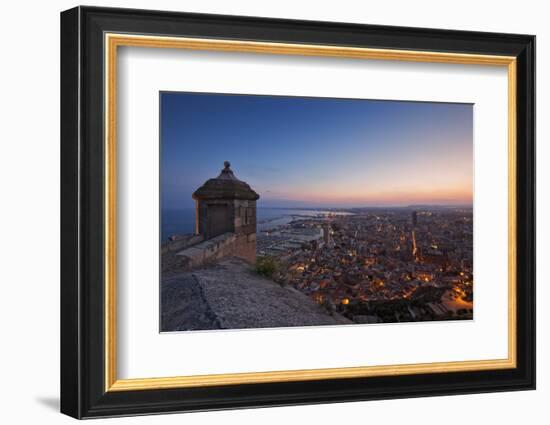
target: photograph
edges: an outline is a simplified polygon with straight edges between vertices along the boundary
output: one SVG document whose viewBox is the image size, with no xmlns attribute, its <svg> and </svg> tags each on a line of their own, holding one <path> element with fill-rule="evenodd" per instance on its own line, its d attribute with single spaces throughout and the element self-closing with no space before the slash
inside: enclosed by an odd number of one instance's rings
<svg viewBox="0 0 550 425">
<path fill-rule="evenodd" d="M 160 165 L 160 332 L 382 324 L 387 323 L 468 320 L 474 319 L 473 208 L 473 104 L 391 100 L 160 91 Z"/>
<path fill-rule="evenodd" d="M 23 262 L 15 269 L 9 315 L 29 322 L 8 327 L 21 342 L 21 329 L 52 328 L 52 332 L 39 332 L 15 354 L 21 358 L 52 341 L 58 345 L 48 358 L 26 362 L 24 378 L 13 376 L 14 395 L 29 374 L 36 376 L 37 418 L 57 399 L 60 413 L 79 419 L 198 412 L 202 421 L 211 412 L 213 422 L 254 422 L 271 408 L 294 407 L 274 420 L 322 419 L 331 424 L 345 417 L 367 417 L 387 422 L 389 408 L 396 422 L 447 418 L 459 399 L 467 412 L 500 412 L 501 421 L 522 422 L 527 411 L 540 416 L 541 401 L 548 396 L 537 387 L 538 317 L 536 281 L 537 235 L 536 169 L 536 94 L 537 46 L 548 25 L 534 7 L 500 9 L 497 21 L 492 6 L 473 15 L 468 7 L 439 13 L 437 7 L 391 7 L 385 12 L 333 3 L 329 13 L 293 2 L 276 13 L 255 8 L 188 6 L 187 10 L 149 9 L 66 5 L 49 32 L 43 28 L 53 15 L 42 7 L 33 23 L 46 43 L 15 60 L 14 107 L 25 112 L 9 140 L 25 139 L 26 143 L 6 143 L 24 152 L 22 162 L 5 155 L 29 183 L 25 190 L 13 186 L 18 202 L 6 211 L 25 217 L 54 199 L 56 226 L 48 226 L 40 213 L 32 230 L 5 219 L 15 238 L 8 251 L 23 253 Z M 41 284 L 20 285 L 33 240 L 60 241 L 59 261 L 41 254 L 33 256 L 33 267 L 58 271 L 60 291 Z M 58 87 L 60 108 L 44 108 L 31 120 L 20 87 L 27 85 L 35 100 L 50 105 Z M 37 65 L 59 56 L 57 66 L 44 66 L 45 78 L 27 78 Z M 39 187 L 49 172 L 60 187 L 56 196 Z M 33 303 L 30 310 L 41 312 L 39 322 L 21 311 L 20 298 Z M 60 135 L 60 149 L 49 148 L 48 125 Z M 13 403 L 15 413 L 30 412 L 27 398 Z M 59 228 L 58 236 L 39 237 L 39 233 Z M 22 287 L 32 288 L 34 296 L 21 298 Z M 177 415 L 167 415 L 158 421 L 181 421 Z M 231 416 L 232 409 L 255 409 Z M 32 38 L 16 46 L 36 46 Z M 464 422 L 462 415 L 451 415 L 450 420 Z"/>
</svg>

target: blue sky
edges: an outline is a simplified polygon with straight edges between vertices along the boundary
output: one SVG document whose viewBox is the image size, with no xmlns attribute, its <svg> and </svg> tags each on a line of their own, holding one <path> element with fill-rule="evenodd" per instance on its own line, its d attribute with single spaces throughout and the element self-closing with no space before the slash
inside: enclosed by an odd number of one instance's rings
<svg viewBox="0 0 550 425">
<path fill-rule="evenodd" d="M 423 204 L 471 204 L 473 173 L 473 109 L 471 104 L 461 104 L 292 97 L 161 92 L 161 199 L 163 209 L 187 208 L 194 205 L 191 195 L 204 181 L 219 174 L 225 160 L 229 160 L 237 177 L 249 183 L 261 196 L 258 206 L 283 207 L 348 207 Z"/>
</svg>

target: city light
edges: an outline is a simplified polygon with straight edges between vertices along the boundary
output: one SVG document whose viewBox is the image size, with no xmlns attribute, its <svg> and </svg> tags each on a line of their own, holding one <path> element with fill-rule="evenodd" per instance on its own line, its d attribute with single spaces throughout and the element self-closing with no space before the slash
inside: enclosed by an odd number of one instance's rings
<svg viewBox="0 0 550 425">
<path fill-rule="evenodd" d="M 472 275 L 472 242 L 473 216 L 464 220 L 463 209 L 459 212 L 452 208 L 421 212 L 411 218 L 410 210 L 396 208 L 374 214 L 367 209 L 350 210 L 346 215 L 320 215 L 312 217 L 298 217 L 287 225 L 287 232 L 268 232 L 272 237 L 259 237 L 257 250 L 265 255 L 274 255 L 287 265 L 288 272 L 282 271 L 279 279 L 323 305 L 334 305 L 338 312 L 359 323 L 363 320 L 386 322 L 445 319 L 469 319 L 473 313 L 473 286 L 470 280 L 466 281 L 463 277 Z M 328 223 L 330 238 L 323 237 Z M 310 241 L 305 244 L 292 242 L 297 239 Z M 391 304 L 405 300 L 406 304 Z"/>
</svg>

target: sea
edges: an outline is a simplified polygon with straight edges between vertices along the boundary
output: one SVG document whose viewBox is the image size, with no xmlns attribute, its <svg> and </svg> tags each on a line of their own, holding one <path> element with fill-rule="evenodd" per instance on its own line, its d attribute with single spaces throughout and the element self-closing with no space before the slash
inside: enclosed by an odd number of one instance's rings
<svg viewBox="0 0 550 425">
<path fill-rule="evenodd" d="M 293 220 L 300 217 L 310 217 L 321 216 L 329 214 L 342 215 L 349 215 L 353 213 L 343 211 L 314 209 L 296 209 L 274 208 L 265 208 L 259 207 L 257 210 L 257 230 L 260 231 L 273 228 L 277 226 L 288 224 Z M 176 210 L 162 210 L 161 215 L 161 232 L 162 242 L 166 242 L 171 235 L 195 233 L 195 208 L 187 208 Z"/>
</svg>

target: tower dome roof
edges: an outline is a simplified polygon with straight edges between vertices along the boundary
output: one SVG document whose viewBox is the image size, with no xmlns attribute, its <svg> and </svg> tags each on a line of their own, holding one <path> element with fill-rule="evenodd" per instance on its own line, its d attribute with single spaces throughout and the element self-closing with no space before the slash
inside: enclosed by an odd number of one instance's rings
<svg viewBox="0 0 550 425">
<path fill-rule="evenodd" d="M 229 161 L 224 161 L 224 167 L 216 178 L 212 178 L 207 181 L 192 194 L 193 198 L 197 200 L 214 199 L 230 199 L 253 200 L 259 199 L 259 195 L 245 182 L 238 179 L 231 170 Z"/>
</svg>

